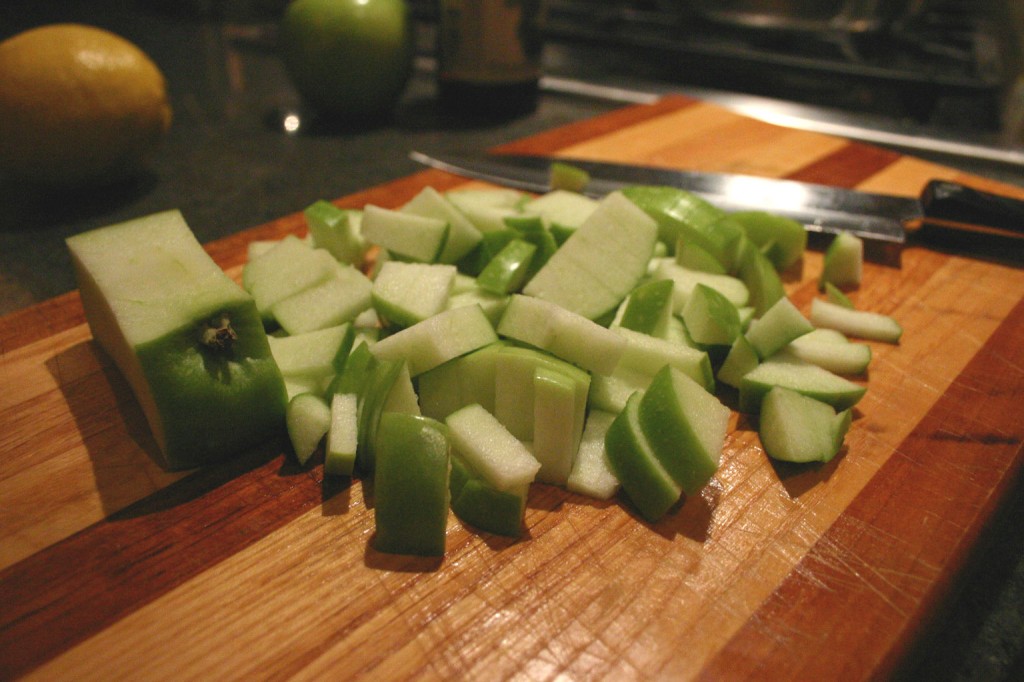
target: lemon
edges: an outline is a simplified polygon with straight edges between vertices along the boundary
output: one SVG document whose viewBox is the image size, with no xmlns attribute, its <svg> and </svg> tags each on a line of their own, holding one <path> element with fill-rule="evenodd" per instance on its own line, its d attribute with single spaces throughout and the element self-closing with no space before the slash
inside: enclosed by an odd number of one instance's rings
<svg viewBox="0 0 1024 682">
<path fill-rule="evenodd" d="M 162 72 L 139 47 L 119 36 L 98 28 L 77 24 L 54 24 L 27 30 L 0 43 L 0 174 L 39 185 L 71 187 L 117 181 L 129 176 L 143 167 L 146 156 L 160 142 L 170 126 L 172 116 Z"/>
</svg>

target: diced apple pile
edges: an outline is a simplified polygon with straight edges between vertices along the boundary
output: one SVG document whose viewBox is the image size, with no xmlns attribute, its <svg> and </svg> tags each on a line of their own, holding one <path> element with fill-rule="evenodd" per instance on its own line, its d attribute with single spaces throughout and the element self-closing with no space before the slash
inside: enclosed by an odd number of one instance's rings
<svg viewBox="0 0 1024 682">
<path fill-rule="evenodd" d="M 284 424 L 300 466 L 322 451 L 325 475 L 370 479 L 379 552 L 443 555 L 448 511 L 480 531 L 519 537 L 530 486 L 540 482 L 604 500 L 621 491 L 642 518 L 656 523 L 685 496 L 697 495 L 717 472 L 731 411 L 721 399 L 734 389 L 739 411 L 757 416 L 761 441 L 769 457 L 796 462 L 829 461 L 839 452 L 851 422 L 851 408 L 862 398 L 872 347 L 849 338 L 897 343 L 902 330 L 891 317 L 857 309 L 843 290 L 859 286 L 864 248 L 856 237 L 841 234 L 826 251 L 820 285 L 826 298 L 815 299 L 806 318 L 787 297 L 779 273 L 802 259 L 807 235 L 800 224 L 760 212 L 726 213 L 692 194 L 668 187 L 636 186 L 593 200 L 575 191 L 587 178 L 556 166 L 552 191 L 537 197 L 508 189 L 423 190 L 402 207 L 345 210 L 321 200 L 305 209 L 309 236 L 251 243 L 239 288 L 204 252 L 178 212 L 162 213 L 78 235 L 68 240 L 90 328 L 130 382 L 148 420 L 167 469 L 211 464 L 251 445 Z"/>
<path fill-rule="evenodd" d="M 443 555 L 447 510 L 474 528 L 511 537 L 521 535 L 528 491 L 538 481 L 604 500 L 621 490 L 643 518 L 655 523 L 685 496 L 697 495 L 718 469 L 731 411 L 715 393 L 721 385 L 737 389 L 739 410 L 759 416 L 759 433 L 768 456 L 793 462 L 828 461 L 840 451 L 854 406 L 866 392 L 863 383 L 871 357 L 871 346 L 847 338 L 897 342 L 901 329 L 890 317 L 855 309 L 841 289 L 859 285 L 863 250 L 857 238 L 843 234 L 827 252 L 820 283 L 828 298 L 814 301 L 808 318 L 787 298 L 779 273 L 802 259 L 807 233 L 796 222 L 759 212 L 728 214 L 688 192 L 666 187 L 632 187 L 595 201 L 575 191 L 586 179 L 557 167 L 558 188 L 538 197 L 508 189 L 423 190 L 403 207 L 344 210 L 321 200 L 305 210 L 310 236 L 252 245 L 241 282 L 255 301 L 288 393 L 286 425 L 298 460 L 303 466 L 322 447 L 325 474 L 372 477 L 376 526 L 374 546 L 382 552 Z M 370 255 L 374 264 L 367 275 L 361 270 Z"/>
</svg>

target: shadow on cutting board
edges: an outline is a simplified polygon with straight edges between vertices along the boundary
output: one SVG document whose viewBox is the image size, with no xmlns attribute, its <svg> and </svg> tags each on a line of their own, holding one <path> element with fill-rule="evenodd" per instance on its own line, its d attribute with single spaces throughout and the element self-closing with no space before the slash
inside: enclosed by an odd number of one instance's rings
<svg viewBox="0 0 1024 682">
<path fill-rule="evenodd" d="M 158 448 L 144 415 L 129 385 L 108 356 L 90 340 L 70 347 L 46 360 L 45 364 L 62 394 L 77 431 L 91 461 L 95 488 L 107 517 L 128 518 L 158 512 L 194 500 L 248 471 L 261 467 L 280 455 L 286 445 L 277 438 L 270 438 L 258 448 L 218 464 L 200 469 L 169 472 L 161 467 Z"/>
</svg>

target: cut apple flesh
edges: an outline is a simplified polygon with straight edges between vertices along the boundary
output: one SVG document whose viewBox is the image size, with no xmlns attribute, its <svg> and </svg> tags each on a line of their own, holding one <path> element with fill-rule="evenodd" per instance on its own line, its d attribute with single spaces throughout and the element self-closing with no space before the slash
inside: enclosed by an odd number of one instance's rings
<svg viewBox="0 0 1024 682">
<path fill-rule="evenodd" d="M 776 354 L 745 374 L 740 382 L 740 411 L 755 414 L 759 412 L 762 399 L 775 385 L 787 388 L 830 405 L 837 409 L 845 409 L 853 406 L 864 396 L 866 388 L 799 358 L 784 350 Z"/>
<path fill-rule="evenodd" d="M 502 491 L 517 490 L 533 482 L 540 468 L 540 464 L 521 441 L 517 440 L 495 417 L 478 405 L 469 405 L 448 416 L 445 421 L 449 428 L 454 449 L 468 464 L 493 486 Z"/>
<path fill-rule="evenodd" d="M 773 355 L 792 341 L 812 331 L 814 327 L 799 311 L 787 297 L 777 301 L 763 316 L 753 321 L 745 336 L 760 358 L 764 359 Z"/>
<path fill-rule="evenodd" d="M 838 453 L 851 422 L 851 412 L 847 409 L 837 414 L 831 406 L 786 388 L 776 387 L 769 391 L 762 404 L 759 422 L 759 435 L 767 454 L 775 459 L 793 462 L 829 461 Z"/>
<path fill-rule="evenodd" d="M 816 326 L 833 329 L 853 337 L 890 343 L 898 343 L 903 331 L 901 325 L 891 317 L 878 313 L 848 308 L 844 306 L 821 299 L 813 299 L 809 320 Z"/>
<path fill-rule="evenodd" d="M 283 379 L 272 356 L 259 313 L 251 297 L 217 266 L 196 240 L 179 212 L 169 211 L 76 235 L 67 239 L 86 316 L 95 341 L 111 356 L 129 383 L 147 419 L 167 469 L 184 469 L 222 460 L 260 442 L 283 427 L 286 399 Z"/>
<path fill-rule="evenodd" d="M 509 302 L 497 328 L 498 334 L 545 350 L 586 370 L 601 374 L 610 374 L 617 365 L 625 346 L 622 336 L 580 315 L 549 301 L 523 295 L 513 295 Z"/>
<path fill-rule="evenodd" d="M 595 210 L 524 287 L 523 293 L 543 299 L 588 319 L 596 319 L 614 310 L 644 275 L 657 238 L 657 228 L 653 220 L 620 193 L 612 193 L 600 202 Z"/>
<path fill-rule="evenodd" d="M 615 413 L 592 409 L 587 416 L 580 444 L 566 486 L 570 491 L 593 498 L 605 500 L 612 498 L 621 485 L 609 465 L 605 442 L 607 432 L 616 417 Z"/>
</svg>

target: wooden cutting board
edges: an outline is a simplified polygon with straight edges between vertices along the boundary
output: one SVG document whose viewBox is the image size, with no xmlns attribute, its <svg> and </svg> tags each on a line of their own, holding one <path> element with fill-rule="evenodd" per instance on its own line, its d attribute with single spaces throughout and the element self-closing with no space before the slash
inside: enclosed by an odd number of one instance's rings
<svg viewBox="0 0 1024 682">
<path fill-rule="evenodd" d="M 941 604 L 978 539 L 1020 478 L 1024 433 L 1024 277 L 1018 245 L 974 246 L 981 254 L 965 255 L 938 241 L 909 244 L 901 253 L 867 265 L 863 285 L 853 296 L 858 306 L 895 316 L 907 330 L 900 345 L 875 344 L 867 391 L 841 455 L 826 466 L 788 466 L 767 460 L 751 419 L 734 415 L 717 478 L 658 524 L 645 524 L 621 501 L 598 503 L 549 486 L 534 485 L 525 517 L 529 535 L 518 542 L 477 533 L 451 518 L 443 561 L 386 556 L 367 548 L 374 524 L 359 481 L 323 479 L 321 466 L 300 469 L 289 460 L 284 438 L 222 466 L 185 474 L 167 474 L 154 465 L 144 421 L 125 383 L 92 342 L 75 292 L 0 319 L 0 677 L 51 679 L 269 678 L 480 679 L 617 679 L 684 678 L 859 679 L 891 673 Z M 504 151 L 547 153 L 803 179 L 896 194 L 915 194 L 929 177 L 953 178 L 1023 197 L 1024 192 L 880 149 L 817 134 L 773 127 L 688 98 L 670 97 L 656 104 L 632 107 L 505 146 Z M 400 205 L 426 184 L 445 190 L 465 181 L 429 170 L 338 201 L 341 206 Z M 209 245 L 215 260 L 237 277 L 248 241 L 306 231 L 298 213 Z M 804 311 L 815 295 L 821 252 L 811 251 L 786 290 Z"/>
</svg>

